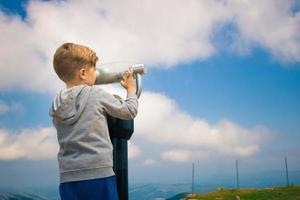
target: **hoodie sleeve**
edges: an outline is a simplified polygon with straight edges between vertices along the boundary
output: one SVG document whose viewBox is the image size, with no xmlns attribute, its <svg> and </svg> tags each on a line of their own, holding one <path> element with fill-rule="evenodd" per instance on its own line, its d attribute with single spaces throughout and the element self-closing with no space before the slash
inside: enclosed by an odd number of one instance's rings
<svg viewBox="0 0 300 200">
<path fill-rule="evenodd" d="M 99 90 L 99 100 L 105 112 L 109 115 L 113 117 L 125 120 L 129 120 L 134 118 L 137 114 L 138 110 L 138 102 L 136 94 L 133 94 L 127 93 L 127 97 L 126 100 L 120 100 L 115 97 L 111 94 L 101 89 L 101 93 Z"/>
</svg>

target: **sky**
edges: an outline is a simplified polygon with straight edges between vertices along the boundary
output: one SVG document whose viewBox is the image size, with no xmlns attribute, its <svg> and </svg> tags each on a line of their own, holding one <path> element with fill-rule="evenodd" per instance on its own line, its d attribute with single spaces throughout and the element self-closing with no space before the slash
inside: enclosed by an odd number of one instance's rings
<svg viewBox="0 0 300 200">
<path fill-rule="evenodd" d="M 197 177 L 217 177 L 234 174 L 235 159 L 239 160 L 242 173 L 260 172 L 266 170 L 284 170 L 284 156 L 288 157 L 289 169 L 293 171 L 300 170 L 300 34 L 300 2 L 295 0 L 241 1 L 237 0 L 139 1 L 128 0 L 122 1 L 71 0 L 59 1 L 32 1 L 0 0 L 0 169 L 0 187 L 43 185 L 58 185 L 58 176 L 56 156 L 58 149 L 56 133 L 48 113 L 51 102 L 56 93 L 66 87 L 55 74 L 52 64 L 53 55 L 57 47 L 66 41 L 86 45 L 95 50 L 99 58 L 99 63 L 120 62 L 144 63 L 147 67 L 147 73 L 143 78 L 143 91 L 139 101 L 139 112 L 135 122 L 135 132 L 129 142 L 129 182 L 180 182 L 189 181 L 192 163 L 196 163 Z M 125 98 L 125 93 L 118 84 L 101 86 L 112 93 L 119 94 Z"/>
</svg>

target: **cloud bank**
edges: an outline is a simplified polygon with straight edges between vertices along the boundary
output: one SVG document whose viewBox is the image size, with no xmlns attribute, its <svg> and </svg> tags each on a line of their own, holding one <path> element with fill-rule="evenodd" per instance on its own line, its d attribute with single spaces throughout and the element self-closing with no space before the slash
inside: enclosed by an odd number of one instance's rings
<svg viewBox="0 0 300 200">
<path fill-rule="evenodd" d="M 57 154 L 59 150 L 59 147 L 57 139 L 56 130 L 54 127 L 46 127 L 44 128 L 28 129 L 24 129 L 17 133 L 13 133 L 8 131 L 4 129 L 0 129 L 0 160 L 13 160 L 20 159 L 35 160 L 56 159 Z M 128 152 L 129 159 L 133 159 L 137 157 L 141 154 L 140 148 L 136 145 L 129 141 Z"/>
<path fill-rule="evenodd" d="M 31 129 L 24 129 L 19 133 L 11 133 L 4 129 L 0 129 L 0 160 L 28 159 L 29 160 L 51 159 L 55 157 L 58 150 L 58 145 L 55 133 L 55 129 L 51 127 L 47 128 Z"/>
<path fill-rule="evenodd" d="M 154 1 L 139 1 L 128 0 L 120 2 L 91 0 L 87 2 L 82 0 L 70 0 L 68 1 L 30 1 L 26 8 L 27 16 L 24 20 L 20 17 L 15 15 L 7 15 L 0 10 L 0 41 L 2 48 L 0 48 L 0 90 L 16 87 L 21 87 L 35 91 L 56 91 L 63 86 L 52 68 L 52 57 L 55 50 L 61 43 L 70 41 L 87 45 L 94 49 L 98 54 L 101 62 L 124 61 L 143 62 L 149 66 L 170 67 L 180 63 L 192 62 L 193 60 L 206 59 L 218 52 L 218 48 L 214 44 L 213 39 L 218 28 L 231 23 L 235 28 L 230 46 L 237 52 L 244 52 L 256 46 L 262 47 L 269 51 L 279 60 L 293 61 L 300 62 L 300 12 L 295 10 L 295 1 L 280 0 L 250 1 L 228 0 L 199 1 L 195 0 L 184 1 L 176 0 Z M 222 31 L 218 36 L 223 37 Z"/>
<path fill-rule="evenodd" d="M 139 101 L 139 112 L 135 122 L 135 131 L 134 140 L 146 142 L 154 147 L 163 146 L 160 155 L 154 159 L 160 159 L 168 161 L 182 162 L 186 162 L 197 159 L 204 159 L 221 156 L 234 157 L 246 157 L 257 153 L 265 142 L 268 134 L 268 130 L 261 126 L 256 126 L 252 128 L 248 128 L 242 127 L 232 121 L 224 119 L 215 124 L 210 124 L 203 119 L 193 117 L 183 111 L 177 106 L 175 102 L 163 95 L 149 92 L 144 92 Z M 30 159 L 50 159 L 56 157 L 58 150 L 56 131 L 54 127 L 45 127 L 47 128 L 28 129 L 24 129 L 19 133 L 12 133 L 0 128 L 0 160 L 21 159 L 19 158 Z M 130 141 L 128 147 L 129 159 L 134 159 L 147 156 L 146 152 L 143 156 L 143 147 L 138 145 Z M 157 163 L 152 159 L 145 160 L 143 165 L 149 165 Z"/>
<path fill-rule="evenodd" d="M 293 11 L 296 5 L 296 1 L 274 0 L 269 0 L 261 1 L 257 0 L 253 1 L 245 1 L 233 0 L 231 1 L 227 1 L 228 5 L 226 6 L 232 11 L 232 19 L 238 29 L 238 34 L 235 43 L 236 47 L 241 50 L 256 46 L 261 46 L 271 52 L 276 57 L 285 61 L 293 61 L 300 62 L 300 35 L 298 34 L 300 31 L 300 12 Z"/>
<path fill-rule="evenodd" d="M 61 43 L 70 41 L 88 45 L 96 51 L 100 58 L 100 62 L 123 61 L 143 62 L 149 66 L 164 67 L 172 67 L 180 63 L 192 62 L 193 60 L 206 59 L 218 52 L 218 47 L 214 45 L 213 39 L 218 28 L 230 23 L 235 27 L 230 47 L 236 52 L 246 52 L 257 46 L 262 47 L 271 52 L 277 59 L 292 62 L 300 62 L 300 13 L 293 10 L 293 1 L 280 0 L 250 1 L 229 0 L 201 1 L 145 1 L 138 3 L 132 0 L 118 2 L 112 1 L 92 1 L 75 0 L 71 1 L 30 1 L 26 8 L 27 16 L 23 21 L 19 16 L 5 14 L 0 11 L 0 42 L 2 46 L 0 50 L 0 90 L 7 90 L 17 87 L 36 92 L 55 92 L 63 87 L 52 67 L 52 57 L 55 50 Z M 178 108 L 175 102 L 164 95 L 148 92 L 144 92 L 140 101 L 140 109 L 136 124 L 136 137 L 152 144 L 170 146 L 163 150 L 159 156 L 163 160 L 185 162 L 198 158 L 205 158 L 212 155 L 241 157 L 250 156 L 258 152 L 265 140 L 268 130 L 260 125 L 249 128 L 245 128 L 227 119 L 221 120 L 215 124 L 211 124 L 203 119 L 193 117 Z M 16 159 L 21 158 L 32 159 L 53 158 L 57 149 L 54 130 L 49 127 L 32 130 L 25 130 L 17 134 L 1 129 L 0 136 L 0 145 L 1 159 Z M 129 148 L 129 155 L 131 159 L 141 156 L 143 151 L 141 147 L 131 144 Z M 9 111 L 7 105 L 2 103 L 0 107 L 0 114 Z M 143 164 L 152 164 L 156 162 L 151 159 Z"/>
<path fill-rule="evenodd" d="M 246 128 L 226 119 L 221 120 L 215 124 L 211 124 L 203 119 L 193 117 L 183 111 L 177 106 L 175 102 L 163 95 L 149 92 L 146 92 L 141 96 L 140 103 L 139 113 L 136 119 L 136 130 L 135 137 L 138 139 L 143 139 L 149 142 L 159 145 L 175 146 L 175 149 L 169 149 L 161 154 L 161 158 L 165 160 L 181 161 L 185 161 L 198 158 L 204 158 L 208 156 L 226 156 L 243 157 L 250 156 L 258 152 L 262 144 L 266 142 L 268 131 L 265 127 L 257 125 L 252 128 Z"/>
<path fill-rule="evenodd" d="M 141 154 L 142 153 L 139 147 L 140 146 L 138 146 L 134 144 L 130 141 L 128 143 L 128 157 L 129 159 L 133 159 L 139 157 Z"/>
</svg>

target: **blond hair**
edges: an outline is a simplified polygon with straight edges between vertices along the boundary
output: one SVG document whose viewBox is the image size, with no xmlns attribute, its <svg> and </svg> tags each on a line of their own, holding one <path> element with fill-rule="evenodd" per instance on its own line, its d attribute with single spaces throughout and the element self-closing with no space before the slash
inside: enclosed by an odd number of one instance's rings
<svg viewBox="0 0 300 200">
<path fill-rule="evenodd" d="M 98 59 L 95 52 L 89 48 L 85 46 L 77 44 L 71 43 L 64 43 L 57 49 L 54 55 L 53 59 L 53 63 L 54 69 L 60 79 L 65 82 L 68 82 L 75 79 L 76 77 L 76 72 L 80 70 L 82 68 L 90 67 L 94 67 L 95 66 Z"/>
</svg>

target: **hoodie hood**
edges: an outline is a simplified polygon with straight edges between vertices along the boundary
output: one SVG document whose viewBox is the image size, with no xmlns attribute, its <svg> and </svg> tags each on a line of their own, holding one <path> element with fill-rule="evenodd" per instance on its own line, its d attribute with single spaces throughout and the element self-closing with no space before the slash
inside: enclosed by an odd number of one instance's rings
<svg viewBox="0 0 300 200">
<path fill-rule="evenodd" d="M 53 100 L 52 105 L 49 111 L 49 115 L 59 122 L 68 125 L 75 123 L 78 120 L 82 113 L 86 105 L 90 92 L 91 87 L 90 87 L 86 85 L 81 85 L 73 87 L 63 90 L 62 90 L 55 96 Z"/>
</svg>

